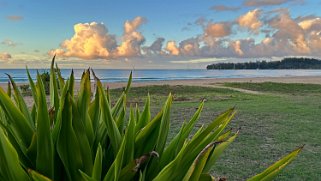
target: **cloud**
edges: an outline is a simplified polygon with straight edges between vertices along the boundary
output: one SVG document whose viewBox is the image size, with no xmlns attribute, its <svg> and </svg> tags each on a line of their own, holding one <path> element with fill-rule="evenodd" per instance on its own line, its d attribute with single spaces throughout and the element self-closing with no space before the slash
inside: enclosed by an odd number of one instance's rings
<svg viewBox="0 0 321 181">
<path fill-rule="evenodd" d="M 6 39 L 2 41 L 1 44 L 9 47 L 16 47 L 17 45 L 18 44 L 9 39 Z"/>
<path fill-rule="evenodd" d="M 103 59 L 107 58 L 111 55 L 111 51 L 116 48 L 116 41 L 115 36 L 108 34 L 108 31 L 104 24 L 100 23 L 93 22 L 91 23 L 81 23 L 74 25 L 74 31 L 75 33 L 71 39 L 68 39 L 62 42 L 59 49 L 52 50 L 48 53 L 51 55 L 55 54 L 59 56 L 70 57 L 78 57 L 84 59 L 97 59 L 101 58 Z"/>
<path fill-rule="evenodd" d="M 312 31 L 321 31 L 321 18 L 317 17 L 318 18 L 313 18 L 300 21 L 298 24 L 303 30 L 311 32 Z"/>
<path fill-rule="evenodd" d="M 19 21 L 23 20 L 23 16 L 15 15 L 9 15 L 11 16 L 7 16 L 6 18 L 11 21 Z"/>
<path fill-rule="evenodd" d="M 285 13 L 280 13 L 279 15 L 272 19 L 268 22 L 271 27 L 277 30 L 273 35 L 274 41 L 275 43 L 293 50 L 293 53 L 301 53 L 305 54 L 310 52 L 307 40 L 306 39 L 304 30 L 300 27 L 298 23 L 293 20 L 290 16 L 288 12 L 283 12 Z"/>
<path fill-rule="evenodd" d="M 292 18 L 286 9 L 285 9 L 275 11 L 266 13 L 259 12 L 259 10 L 253 10 L 249 12 L 237 19 L 238 26 L 247 28 L 250 32 L 255 32 L 257 36 L 265 35 L 265 37 L 260 40 L 250 36 L 248 38 L 242 39 L 237 38 L 231 39 L 228 35 L 227 37 L 211 38 L 204 36 L 203 42 L 205 43 L 200 48 L 201 52 L 200 53 L 201 57 L 209 57 L 207 56 L 222 57 L 251 58 L 283 56 L 321 56 L 320 47 L 321 49 L 321 17 L 309 16 L 296 18 Z M 207 32 L 205 29 L 204 33 L 206 36 Z M 264 21 L 259 20 L 264 18 Z M 264 26 L 264 29 L 260 29 Z"/>
<path fill-rule="evenodd" d="M 306 38 L 312 54 L 321 54 L 320 50 L 321 48 L 321 18 L 317 17 L 316 18 L 312 17 L 311 19 L 307 19 L 300 22 L 298 24 L 303 30 L 304 31 L 304 35 Z"/>
<path fill-rule="evenodd" d="M 105 59 L 137 56 L 141 55 L 141 46 L 145 40 L 144 36 L 139 32 L 137 30 L 141 24 L 145 23 L 145 19 L 141 17 L 137 17 L 131 21 L 126 21 L 124 25 L 124 32 L 121 38 L 120 46 L 117 43 L 117 37 L 108 33 L 108 29 L 106 27 L 103 23 L 98 23 L 94 22 L 90 23 L 79 23 L 74 26 L 74 34 L 72 38 L 66 40 L 61 43 L 60 48 L 49 51 L 49 55 L 55 55 L 66 57 L 75 57 L 89 60 L 90 59 Z"/>
<path fill-rule="evenodd" d="M 176 56 L 180 54 L 179 48 L 177 46 L 175 41 L 168 41 L 165 49 L 169 52 L 170 55 L 174 55 Z"/>
<path fill-rule="evenodd" d="M 194 23 L 196 25 L 203 27 L 205 27 L 207 22 L 206 18 L 202 17 L 198 18 Z"/>
<path fill-rule="evenodd" d="M 205 63 L 209 63 L 215 61 L 224 61 L 227 59 L 222 59 L 206 58 L 197 58 L 199 59 L 183 60 L 176 60 L 170 61 L 171 63 L 180 64 L 185 64 L 189 63 L 194 64 Z"/>
<path fill-rule="evenodd" d="M 280 5 L 288 2 L 291 0 L 246 0 L 242 3 L 246 6 L 267 6 Z"/>
<path fill-rule="evenodd" d="M 150 45 L 144 45 L 146 39 L 139 29 L 147 21 L 142 17 L 137 17 L 124 23 L 124 32 L 120 37 L 110 34 L 104 24 L 100 23 L 80 23 L 74 26 L 75 31 L 74 35 L 69 39 L 63 41 L 58 49 L 50 51 L 50 55 L 55 54 L 66 57 L 75 57 L 81 59 L 116 59 L 128 63 L 135 59 L 137 62 L 139 59 L 152 61 L 154 65 L 156 61 L 165 61 L 169 62 L 213 58 L 262 58 L 292 56 L 321 56 L 321 18 L 317 16 L 292 17 L 287 9 L 282 9 L 272 10 L 267 11 L 258 9 L 251 10 L 238 17 L 233 20 L 224 22 L 219 22 L 209 21 L 203 18 L 198 19 L 196 24 L 202 28 L 202 33 L 178 42 L 173 40 L 167 40 L 163 37 L 156 38 Z M 240 32 L 239 29 L 247 30 Z"/>
<path fill-rule="evenodd" d="M 0 51 L 0 60 L 6 61 L 12 58 L 11 54 L 10 54 L 6 52 L 1 53 Z"/>
<path fill-rule="evenodd" d="M 200 41 L 198 37 L 194 38 L 191 38 L 184 40 L 179 43 L 179 48 L 181 53 L 186 56 L 198 56 L 200 53 Z"/>
<path fill-rule="evenodd" d="M 238 24 L 242 27 L 244 27 L 251 31 L 252 32 L 258 33 L 259 28 L 262 26 L 262 23 L 259 18 L 260 18 L 261 11 L 259 9 L 255 9 L 251 11 L 250 11 L 245 14 L 241 16 L 237 19 Z"/>
<path fill-rule="evenodd" d="M 145 55 L 155 55 L 164 54 L 163 50 L 163 46 L 165 39 L 161 37 L 157 38 L 150 46 L 146 46 L 142 48 L 143 51 Z"/>
<path fill-rule="evenodd" d="M 228 11 L 236 11 L 240 9 L 240 7 L 229 6 L 221 5 L 218 5 L 211 7 L 211 9 L 217 12 Z"/>
<path fill-rule="evenodd" d="M 231 34 L 231 24 L 226 22 L 221 22 L 223 23 L 209 23 L 206 28 L 205 31 L 205 36 L 208 36 L 218 38 L 227 36 Z"/>
<path fill-rule="evenodd" d="M 141 55 L 141 45 L 144 43 L 145 39 L 143 35 L 139 32 L 137 30 L 142 24 L 146 22 L 144 18 L 139 16 L 135 18 L 131 21 L 126 21 L 124 25 L 124 32 L 121 45 L 117 48 L 116 52 L 115 57 L 126 57 L 137 56 Z"/>
<path fill-rule="evenodd" d="M 236 40 L 236 41 L 230 43 L 230 46 L 234 51 L 237 55 L 242 56 L 244 55 L 244 53 L 242 49 L 241 48 L 241 41 L 240 40 Z"/>
</svg>

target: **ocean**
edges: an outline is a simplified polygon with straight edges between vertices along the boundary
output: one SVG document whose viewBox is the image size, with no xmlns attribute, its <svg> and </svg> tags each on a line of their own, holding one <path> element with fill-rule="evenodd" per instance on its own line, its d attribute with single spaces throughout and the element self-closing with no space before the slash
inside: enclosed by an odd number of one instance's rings
<svg viewBox="0 0 321 181">
<path fill-rule="evenodd" d="M 201 79 L 220 78 L 244 78 L 267 77 L 281 77 L 304 76 L 321 76 L 321 70 L 302 69 L 298 70 L 289 70 L 291 69 L 283 70 L 216 70 L 196 69 L 192 69 L 162 70 L 156 69 L 158 70 L 133 70 L 133 81 L 136 82 L 152 81 L 171 80 Z M 104 82 L 126 82 L 130 73 L 130 70 L 99 69 L 95 69 L 95 74 Z M 0 83 L 4 83 L 8 81 L 8 78 L 6 74 L 10 74 L 14 79 L 18 83 L 24 83 L 28 82 L 27 74 L 25 69 L 0 69 Z M 35 79 L 37 72 L 42 73 L 49 70 L 41 69 L 30 69 L 30 72 L 33 79 Z M 84 70 L 82 69 L 74 69 L 75 79 L 79 81 Z M 65 78 L 69 77 L 72 69 L 61 69 L 62 76 Z"/>
</svg>

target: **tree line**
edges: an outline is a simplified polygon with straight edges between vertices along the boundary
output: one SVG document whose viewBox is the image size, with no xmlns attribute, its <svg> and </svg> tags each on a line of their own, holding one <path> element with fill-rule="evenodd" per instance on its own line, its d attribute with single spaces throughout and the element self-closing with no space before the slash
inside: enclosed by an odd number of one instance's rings
<svg viewBox="0 0 321 181">
<path fill-rule="evenodd" d="M 300 57 L 302 58 L 293 57 L 289 57 L 283 59 L 279 61 L 270 61 L 268 62 L 264 60 L 262 61 L 251 62 L 235 63 L 218 63 L 212 64 L 207 66 L 207 69 L 321 69 L 321 60 L 313 58 L 308 58 Z"/>
</svg>

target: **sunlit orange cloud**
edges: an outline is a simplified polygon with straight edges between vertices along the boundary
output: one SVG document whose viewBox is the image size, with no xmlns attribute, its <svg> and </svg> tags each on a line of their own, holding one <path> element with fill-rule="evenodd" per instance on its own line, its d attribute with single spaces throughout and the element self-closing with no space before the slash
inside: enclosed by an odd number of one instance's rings
<svg viewBox="0 0 321 181">
<path fill-rule="evenodd" d="M 205 32 L 207 36 L 218 37 L 223 37 L 227 36 L 231 34 L 231 25 L 228 23 L 211 23 L 209 24 L 208 24 L 205 30 Z"/>
<path fill-rule="evenodd" d="M 179 48 L 177 46 L 175 41 L 168 41 L 165 49 L 172 55 L 176 55 L 176 56 L 180 54 Z"/>
<path fill-rule="evenodd" d="M 12 58 L 11 54 L 10 54 L 6 52 L 1 53 L 0 51 L 0 60 L 5 61 L 6 61 Z"/>
<path fill-rule="evenodd" d="M 122 41 L 119 46 L 117 45 L 116 36 L 108 34 L 108 31 L 105 25 L 101 23 L 91 22 L 93 23 L 81 23 L 74 25 L 74 34 L 72 38 L 68 39 L 61 43 L 60 48 L 49 51 L 50 56 L 55 54 L 59 56 L 70 57 L 76 57 L 84 59 L 105 59 L 123 57 L 137 56 L 140 55 L 141 46 L 145 39 L 143 35 L 139 32 L 137 30 L 141 24 L 145 22 L 145 19 L 141 17 L 137 17 L 131 21 L 126 21 L 124 25 L 124 33 L 122 37 Z"/>
<path fill-rule="evenodd" d="M 126 21 L 124 25 L 124 32 L 121 45 L 117 47 L 114 57 L 127 57 L 136 56 L 140 55 L 141 51 L 141 46 L 145 40 L 144 36 L 139 32 L 137 30 L 141 24 L 142 25 L 146 20 L 144 18 L 139 16 L 135 18 L 131 21 Z"/>
<path fill-rule="evenodd" d="M 286 47 L 292 47 L 293 49 L 293 53 L 300 54 L 305 54 L 310 53 L 310 48 L 308 44 L 308 39 L 306 39 L 304 29 L 301 28 L 298 23 L 293 20 L 290 16 L 288 12 L 283 12 L 269 22 L 270 26 L 278 30 L 276 32 L 273 36 L 274 39 L 283 46 Z M 282 51 L 282 49 L 279 50 Z"/>
<path fill-rule="evenodd" d="M 299 56 L 321 56 L 321 21 L 320 17 L 310 16 L 294 18 L 290 14 L 286 9 L 275 11 L 266 12 L 259 9 L 253 9 L 232 20 L 223 22 L 204 21 L 200 25 L 202 32 L 196 36 L 188 38 L 179 42 L 172 40 L 166 40 L 166 37 L 159 37 L 149 45 L 145 45 L 145 38 L 139 28 L 146 22 L 145 18 L 139 16 L 124 23 L 123 34 L 119 37 L 109 33 L 107 27 L 101 23 L 79 23 L 74 26 L 74 35 L 69 39 L 62 42 L 59 48 L 49 51 L 50 55 L 56 54 L 65 57 L 75 57 L 83 59 L 120 59 L 138 57 L 151 57 L 160 60 L 164 57 L 179 58 L 186 59 L 210 57 L 228 57 L 243 58 L 266 57 Z M 247 33 L 248 37 L 238 36 L 239 30 L 243 33 Z M 164 42 L 167 42 L 164 46 Z"/>
<path fill-rule="evenodd" d="M 241 48 L 241 41 L 239 40 L 235 41 L 230 43 L 232 44 L 230 44 L 233 49 L 237 55 L 238 54 L 240 56 L 244 55 L 244 53 Z"/>
<path fill-rule="evenodd" d="M 91 23 L 81 23 L 74 25 L 74 30 L 75 34 L 73 36 L 70 40 L 66 40 L 61 44 L 61 48 L 56 49 L 49 52 L 50 56 L 51 55 L 55 54 L 59 56 L 70 57 L 77 57 L 85 59 L 89 59 L 106 58 L 110 56 L 110 50 L 116 46 L 116 41 L 114 37 L 108 34 L 106 27 L 100 23 L 93 22 Z"/>
<path fill-rule="evenodd" d="M 261 11 L 258 9 L 254 9 L 239 17 L 237 21 L 240 26 L 243 27 L 247 28 L 252 32 L 259 33 L 259 29 L 262 25 L 262 22 L 260 20 L 260 15 Z"/>
</svg>

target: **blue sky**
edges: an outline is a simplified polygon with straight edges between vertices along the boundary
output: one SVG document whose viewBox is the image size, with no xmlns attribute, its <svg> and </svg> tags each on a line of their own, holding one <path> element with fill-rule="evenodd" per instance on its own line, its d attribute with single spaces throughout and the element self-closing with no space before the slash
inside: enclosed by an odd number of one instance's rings
<svg viewBox="0 0 321 181">
<path fill-rule="evenodd" d="M 238 1 L 230 0 L 204 0 L 200 1 L 192 0 L 178 1 L 166 0 L 150 1 L 146 0 L 126 1 L 103 1 L 95 0 L 89 1 L 61 0 L 51 1 L 29 0 L 0 0 L 0 66 L 6 68 L 24 67 L 26 65 L 33 67 L 46 66 L 53 54 L 57 54 L 58 62 L 68 67 L 88 67 L 86 66 L 113 68 L 128 68 L 132 66 L 144 68 L 178 68 L 191 67 L 200 68 L 215 60 L 226 61 L 236 60 L 271 59 L 281 58 L 285 56 L 305 56 L 320 57 L 321 39 L 321 11 L 321 0 L 311 0 L 242 0 Z M 151 46 L 157 38 L 161 38 L 155 46 Z M 78 24 L 77 33 L 73 28 Z"/>
</svg>

